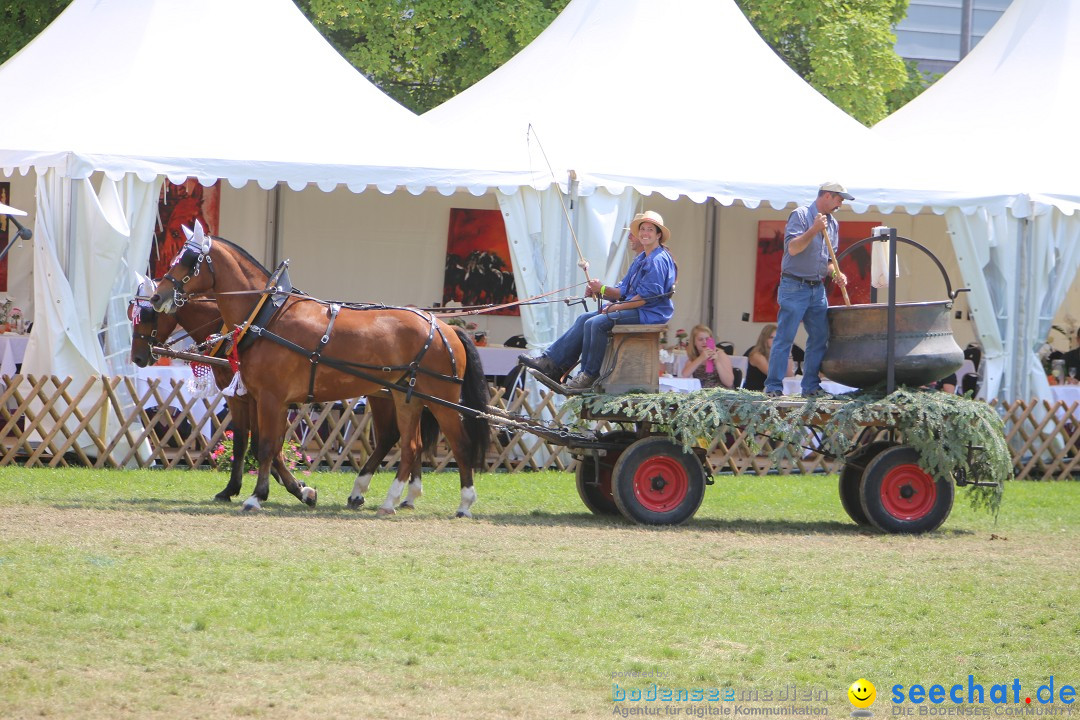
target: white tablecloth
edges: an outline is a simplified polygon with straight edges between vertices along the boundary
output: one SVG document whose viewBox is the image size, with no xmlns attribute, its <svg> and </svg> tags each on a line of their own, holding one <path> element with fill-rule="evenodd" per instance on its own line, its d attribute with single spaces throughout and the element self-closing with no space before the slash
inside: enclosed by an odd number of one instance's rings
<svg viewBox="0 0 1080 720">
<path fill-rule="evenodd" d="M 659 389 L 662 393 L 670 391 L 686 393 L 701 389 L 701 384 L 699 380 L 695 378 L 684 378 L 661 376 L 659 379 Z"/>
<path fill-rule="evenodd" d="M 10 376 L 16 374 L 16 365 L 22 364 L 29 339 L 29 335 L 22 335 L 11 333 L 0 334 L 0 376 L 5 375 Z"/>
<path fill-rule="evenodd" d="M 850 387 L 827 379 L 821 381 L 821 386 L 824 391 L 834 395 L 840 395 L 855 392 L 857 388 Z M 785 395 L 797 395 L 801 394 L 801 390 L 802 376 L 784 377 L 783 384 L 783 391 Z"/>
<path fill-rule="evenodd" d="M 518 356 L 528 351 L 520 348 L 511 348 L 499 345 L 489 345 L 477 347 L 486 376 L 504 376 L 510 373 L 518 363 Z"/>
<path fill-rule="evenodd" d="M 144 368 L 136 368 L 135 378 L 136 388 L 139 398 L 145 397 L 149 392 L 149 381 L 154 380 L 161 381 L 156 392 L 163 402 L 173 391 L 174 383 L 182 385 L 181 391 L 170 402 L 171 407 L 181 409 L 191 398 L 191 393 L 188 387 L 188 381 L 194 378 L 188 364 L 164 366 L 155 365 Z M 193 425 L 201 423 L 201 433 L 208 438 L 212 435 L 213 428 L 212 421 L 204 419 L 210 411 L 216 414 L 226 406 L 223 401 L 213 408 L 208 408 L 208 400 L 200 399 L 191 405 L 191 417 Z M 152 398 L 145 404 L 148 408 L 157 405 L 157 400 Z M 216 394 L 217 389 L 215 385 L 213 389 Z"/>
<path fill-rule="evenodd" d="M 1057 417 L 1063 417 L 1067 408 L 1071 407 L 1075 403 L 1080 403 L 1080 385 L 1050 386 L 1051 393 L 1054 400 L 1064 403 L 1066 409 L 1057 409 Z M 1080 420 L 1080 405 L 1073 408 L 1073 413 L 1074 422 Z"/>
</svg>

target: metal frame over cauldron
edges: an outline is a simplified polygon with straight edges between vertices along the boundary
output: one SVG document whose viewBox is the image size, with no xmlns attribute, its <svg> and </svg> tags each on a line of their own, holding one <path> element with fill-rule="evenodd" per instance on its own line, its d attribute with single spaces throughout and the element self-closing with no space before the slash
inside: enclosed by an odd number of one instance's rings
<svg viewBox="0 0 1080 720">
<path fill-rule="evenodd" d="M 898 236 L 895 228 L 880 228 L 888 232 L 859 240 L 837 255 L 837 263 L 856 249 L 868 243 L 877 242 L 888 242 L 888 256 L 889 260 L 888 273 L 889 282 L 888 287 L 886 339 L 886 393 L 891 394 L 896 388 L 895 375 L 896 351 L 896 242 L 902 242 L 920 250 L 932 260 L 940 271 L 946 286 L 946 294 L 952 303 L 961 292 L 969 292 L 971 288 L 960 288 L 953 290 L 951 281 L 943 264 L 927 247 L 906 237 Z"/>
</svg>

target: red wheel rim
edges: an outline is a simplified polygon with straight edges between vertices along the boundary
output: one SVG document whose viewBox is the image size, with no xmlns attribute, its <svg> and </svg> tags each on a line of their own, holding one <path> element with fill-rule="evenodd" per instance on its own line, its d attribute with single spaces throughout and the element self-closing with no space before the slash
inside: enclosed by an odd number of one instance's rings
<svg viewBox="0 0 1080 720">
<path fill-rule="evenodd" d="M 883 508 L 891 515 L 897 519 L 909 521 L 918 520 L 932 512 L 937 500 L 937 490 L 935 480 L 917 464 L 904 464 L 895 467 L 888 471 L 881 484 L 880 491 Z"/>
<path fill-rule="evenodd" d="M 642 463 L 637 469 L 633 478 L 633 487 L 636 498 L 644 509 L 659 513 L 670 512 L 679 506 L 687 496 L 689 485 L 688 475 L 682 464 L 673 458 L 657 456 Z"/>
</svg>

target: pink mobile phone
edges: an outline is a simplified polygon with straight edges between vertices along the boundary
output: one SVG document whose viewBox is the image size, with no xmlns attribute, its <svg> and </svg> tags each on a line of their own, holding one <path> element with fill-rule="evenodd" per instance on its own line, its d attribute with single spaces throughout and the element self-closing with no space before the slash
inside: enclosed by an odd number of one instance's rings
<svg viewBox="0 0 1080 720">
<path fill-rule="evenodd" d="M 706 361 L 706 373 L 712 373 L 715 369 L 714 362 L 711 358 Z M 706 343 L 707 347 L 710 349 L 715 349 L 715 342 L 713 337 L 708 337 Z"/>
</svg>

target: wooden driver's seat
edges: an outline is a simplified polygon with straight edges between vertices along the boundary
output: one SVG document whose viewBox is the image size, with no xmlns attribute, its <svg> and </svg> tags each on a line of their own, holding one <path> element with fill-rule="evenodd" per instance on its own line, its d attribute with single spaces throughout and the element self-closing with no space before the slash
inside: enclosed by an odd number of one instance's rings
<svg viewBox="0 0 1080 720">
<path fill-rule="evenodd" d="M 632 391 L 659 392 L 660 362 L 659 358 L 661 334 L 668 328 L 663 324 L 617 324 L 612 329 L 596 386 L 598 392 L 616 394 Z"/>
</svg>

